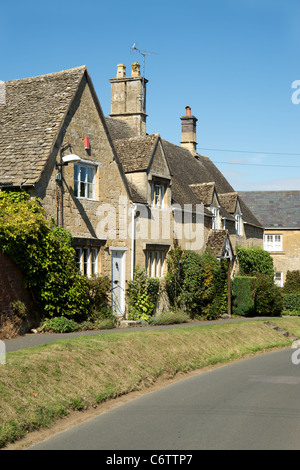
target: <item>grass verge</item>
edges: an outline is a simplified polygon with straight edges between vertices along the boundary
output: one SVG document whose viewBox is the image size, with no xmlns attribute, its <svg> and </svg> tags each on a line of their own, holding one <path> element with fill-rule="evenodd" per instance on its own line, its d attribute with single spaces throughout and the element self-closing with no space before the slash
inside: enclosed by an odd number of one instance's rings
<svg viewBox="0 0 300 470">
<path fill-rule="evenodd" d="M 59 341 L 46 345 L 10 353 L 6 357 L 6 364 L 0 366 L 0 447 L 20 439 L 29 432 L 44 427 L 49 427 L 59 418 L 65 416 L 72 410 L 82 410 L 133 391 L 149 387 L 159 378 L 173 378 L 179 372 L 187 373 L 191 371 L 220 363 L 230 362 L 258 352 L 291 345 L 291 340 L 266 325 L 262 321 L 242 322 L 231 324 L 212 325 L 164 330 L 118 333 L 112 333 L 107 335 L 83 336 L 73 339 Z M 295 325 L 296 319 L 286 319 L 289 330 L 300 331 L 300 323 Z"/>
</svg>

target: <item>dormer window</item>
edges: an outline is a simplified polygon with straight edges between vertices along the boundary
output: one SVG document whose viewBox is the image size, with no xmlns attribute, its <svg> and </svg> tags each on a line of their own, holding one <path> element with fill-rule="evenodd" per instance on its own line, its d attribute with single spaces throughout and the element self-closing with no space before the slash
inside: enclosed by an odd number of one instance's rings
<svg viewBox="0 0 300 470">
<path fill-rule="evenodd" d="M 236 235 L 240 236 L 243 235 L 242 226 L 243 228 L 242 216 L 239 214 L 235 214 L 235 227 Z"/>
<path fill-rule="evenodd" d="M 219 212 L 220 212 L 219 208 L 220 207 L 212 206 L 211 205 L 210 210 L 213 215 L 212 220 L 212 229 L 219 229 Z"/>
<path fill-rule="evenodd" d="M 162 208 L 164 207 L 164 201 L 166 189 L 165 185 L 158 182 L 152 182 L 151 185 L 151 204 L 153 207 Z"/>
</svg>

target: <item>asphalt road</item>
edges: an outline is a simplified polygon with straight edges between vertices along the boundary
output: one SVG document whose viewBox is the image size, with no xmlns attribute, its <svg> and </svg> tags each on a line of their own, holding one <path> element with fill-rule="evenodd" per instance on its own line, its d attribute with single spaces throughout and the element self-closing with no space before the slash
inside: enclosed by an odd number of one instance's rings
<svg viewBox="0 0 300 470">
<path fill-rule="evenodd" d="M 160 329 L 168 329 L 185 327 L 190 326 L 213 325 L 211 324 L 229 323 L 243 321 L 251 321 L 259 319 L 257 318 L 232 318 L 228 319 L 223 319 L 211 321 L 198 321 L 180 324 L 168 325 L 136 327 L 112 329 L 91 331 L 87 331 L 70 333 L 60 333 L 36 334 L 32 333 L 8 340 L 4 340 L 6 352 L 12 352 L 17 350 L 24 349 L 41 345 L 46 344 L 63 339 L 68 339 L 80 336 L 105 334 L 116 333 L 120 332 L 124 333 L 136 331 L 148 331 Z M 260 320 L 273 320 L 269 317 L 259 317 Z"/>
<path fill-rule="evenodd" d="M 294 365 L 291 360 L 294 350 L 289 348 L 243 360 L 202 373 L 143 396 L 68 430 L 30 448 L 28 450 L 100 450 L 111 451 L 110 455 L 120 456 L 125 449 L 137 457 L 139 450 L 147 450 L 153 453 L 174 450 L 177 454 L 190 450 L 300 450 L 300 365 Z"/>
</svg>

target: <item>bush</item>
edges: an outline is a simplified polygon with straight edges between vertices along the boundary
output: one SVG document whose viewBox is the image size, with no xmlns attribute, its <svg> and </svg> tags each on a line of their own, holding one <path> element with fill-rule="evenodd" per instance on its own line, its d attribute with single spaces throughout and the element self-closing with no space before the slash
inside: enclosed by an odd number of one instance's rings
<svg viewBox="0 0 300 470">
<path fill-rule="evenodd" d="M 168 259 L 168 273 L 166 279 L 166 285 L 171 304 L 176 308 L 180 308 L 186 310 L 191 317 L 204 316 L 208 319 L 216 318 L 222 314 L 227 312 L 227 271 L 225 263 L 219 261 L 212 255 L 208 251 L 201 254 L 191 251 L 182 251 L 179 247 L 170 252 Z"/>
<path fill-rule="evenodd" d="M 236 315 L 243 316 L 250 316 L 255 314 L 255 290 L 256 282 L 257 278 L 252 276 L 236 276 L 233 281 L 232 286 L 232 296 L 233 300 L 232 305 L 232 313 Z"/>
<path fill-rule="evenodd" d="M 47 316 L 70 316 L 77 320 L 86 316 L 89 306 L 89 302 L 86 279 L 80 273 L 75 262 L 75 251 L 72 246 L 72 237 L 70 233 L 63 229 L 56 226 L 54 222 L 48 222 L 44 211 L 37 198 L 32 198 L 25 192 L 7 192 L 1 191 L 0 196 L 0 247 L 1 251 L 11 257 L 20 268 L 23 273 L 25 282 L 31 290 Z"/>
<path fill-rule="evenodd" d="M 62 316 L 63 317 L 57 317 L 45 319 L 40 328 L 41 331 L 48 332 L 63 333 L 67 333 L 76 331 L 80 329 L 80 325 L 76 322 L 75 321 Z"/>
<path fill-rule="evenodd" d="M 153 312 L 155 305 L 159 287 L 159 279 L 151 280 L 148 278 L 145 270 L 138 266 L 134 270 L 134 279 L 128 283 L 128 285 L 126 293 L 128 298 L 128 309 L 129 313 L 128 318 L 132 320 L 143 320 L 148 321 Z"/>
<path fill-rule="evenodd" d="M 96 324 L 97 329 L 112 329 L 116 327 L 116 319 L 112 314 L 111 317 L 107 318 L 104 318 Z"/>
<path fill-rule="evenodd" d="M 273 260 L 270 254 L 266 251 L 259 247 L 246 248 L 237 245 L 237 256 L 239 265 L 240 275 L 249 275 L 264 274 L 270 276 L 273 280 L 275 272 L 274 269 Z"/>
<path fill-rule="evenodd" d="M 292 310 L 288 311 L 283 311 L 282 314 L 283 316 L 287 315 L 285 316 L 300 316 L 300 310 Z"/>
<path fill-rule="evenodd" d="M 299 293 L 300 295 L 300 270 L 296 270 L 292 271 L 288 271 L 286 277 L 286 278 L 283 289 L 285 294 L 286 293 Z"/>
<path fill-rule="evenodd" d="M 257 275 L 256 287 L 255 294 L 255 314 L 259 316 L 277 316 L 281 315 L 284 305 L 283 296 L 281 288 L 275 285 L 273 280 L 270 276 L 266 275 Z"/>
<path fill-rule="evenodd" d="M 149 323 L 152 325 L 160 325 L 175 324 L 179 324 L 184 323 L 189 321 L 190 319 L 189 315 L 185 312 L 181 310 L 168 311 L 164 310 L 158 315 L 153 316 L 150 320 Z"/>
<path fill-rule="evenodd" d="M 87 287 L 89 294 L 89 306 L 90 312 L 98 312 L 102 311 L 104 313 L 108 308 L 110 312 L 109 303 L 109 294 L 111 286 L 111 282 L 107 276 L 100 276 L 98 277 L 94 277 L 87 279 Z"/>
<path fill-rule="evenodd" d="M 291 293 L 287 294 L 285 293 L 283 294 L 284 304 L 284 310 L 290 310 L 288 311 L 296 310 L 300 310 L 300 293 Z"/>
</svg>

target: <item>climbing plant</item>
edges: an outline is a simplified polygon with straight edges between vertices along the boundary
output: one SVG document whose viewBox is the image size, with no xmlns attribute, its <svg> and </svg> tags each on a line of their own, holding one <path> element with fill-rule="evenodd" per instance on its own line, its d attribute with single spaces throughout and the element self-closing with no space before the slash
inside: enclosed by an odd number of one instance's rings
<svg viewBox="0 0 300 470">
<path fill-rule="evenodd" d="M 171 303 L 176 307 L 184 308 L 188 312 L 191 317 L 204 316 L 209 319 L 215 318 L 227 312 L 227 302 L 226 267 L 224 263 L 218 261 L 208 250 L 201 254 L 191 251 L 184 251 L 178 247 L 170 252 L 167 262 L 168 263 L 167 288 Z"/>
<path fill-rule="evenodd" d="M 75 252 L 72 246 L 72 237 L 70 233 L 63 229 L 56 226 L 53 220 L 48 221 L 46 215 L 37 198 L 32 198 L 26 192 L 11 192 L 1 191 L 0 196 L 0 250 L 12 258 L 23 272 L 25 282 L 32 291 L 36 299 L 40 304 L 46 315 L 51 316 L 69 316 L 81 318 L 87 314 L 89 302 L 86 278 L 81 276 L 75 262 Z"/>
</svg>

